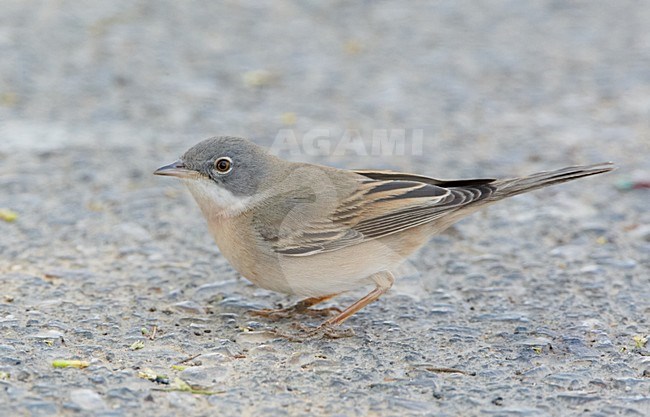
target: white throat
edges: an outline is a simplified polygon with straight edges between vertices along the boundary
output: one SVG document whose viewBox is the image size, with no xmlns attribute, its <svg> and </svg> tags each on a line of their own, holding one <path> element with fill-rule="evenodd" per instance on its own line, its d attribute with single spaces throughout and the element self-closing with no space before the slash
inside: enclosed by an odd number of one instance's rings
<svg viewBox="0 0 650 417">
<path fill-rule="evenodd" d="M 230 217 L 235 216 L 248 209 L 252 203 L 252 197 L 240 197 L 235 195 L 226 189 L 221 187 L 210 180 L 205 178 L 186 179 L 184 181 L 203 213 L 207 218 L 222 217 Z"/>
</svg>

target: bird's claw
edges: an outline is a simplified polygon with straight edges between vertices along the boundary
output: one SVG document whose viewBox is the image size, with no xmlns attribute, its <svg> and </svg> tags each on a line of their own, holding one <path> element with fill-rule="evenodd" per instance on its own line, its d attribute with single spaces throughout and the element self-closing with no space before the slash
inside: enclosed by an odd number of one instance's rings
<svg viewBox="0 0 650 417">
<path fill-rule="evenodd" d="M 272 321 L 277 321 L 283 319 L 290 318 L 298 314 L 306 315 L 312 317 L 326 317 L 334 313 L 341 313 L 340 309 L 336 307 L 331 307 L 320 309 L 315 309 L 303 307 L 303 306 L 296 305 L 291 307 L 276 309 L 271 309 L 249 310 L 249 314 L 267 318 Z"/>
<path fill-rule="evenodd" d="M 298 330 L 298 332 L 287 333 L 278 329 L 273 330 L 274 333 L 279 336 L 293 342 L 304 342 L 309 340 L 328 339 L 337 339 L 355 336 L 354 332 L 351 328 L 341 329 L 326 323 L 314 328 L 314 327 L 307 326 L 300 323 L 297 323 L 292 326 Z"/>
</svg>

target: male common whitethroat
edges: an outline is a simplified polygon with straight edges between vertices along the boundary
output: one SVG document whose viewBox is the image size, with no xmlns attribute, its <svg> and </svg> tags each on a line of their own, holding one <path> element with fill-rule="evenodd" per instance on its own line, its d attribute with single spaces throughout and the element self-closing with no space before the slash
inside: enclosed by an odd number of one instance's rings
<svg viewBox="0 0 650 417">
<path fill-rule="evenodd" d="M 369 284 L 376 286 L 371 292 L 335 316 L 325 321 L 322 326 L 336 326 L 386 292 L 394 282 L 392 270 L 427 242 L 432 235 L 439 233 L 460 219 L 498 200 L 555 184 L 610 171 L 615 167 L 610 163 L 570 167 L 548 172 L 543 172 L 524 177 L 498 180 L 489 179 L 440 180 L 418 175 L 391 171 L 347 170 L 305 163 L 290 162 L 271 155 L 266 150 L 243 138 L 221 136 L 204 140 L 188 150 L 179 160 L 156 170 L 153 174 L 178 177 L 184 181 L 201 209 L 220 251 L 239 273 L 260 287 L 279 292 L 307 297 L 293 308 L 301 310 L 344 292 Z"/>
</svg>

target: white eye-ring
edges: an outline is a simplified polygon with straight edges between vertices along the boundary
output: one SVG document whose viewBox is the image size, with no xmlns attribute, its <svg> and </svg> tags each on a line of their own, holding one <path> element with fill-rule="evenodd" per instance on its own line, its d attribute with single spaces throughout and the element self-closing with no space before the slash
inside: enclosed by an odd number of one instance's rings
<svg viewBox="0 0 650 417">
<path fill-rule="evenodd" d="M 223 175 L 229 173 L 232 169 L 232 162 L 231 158 L 227 157 L 219 157 L 214 163 L 214 167 L 217 172 L 218 173 Z"/>
</svg>

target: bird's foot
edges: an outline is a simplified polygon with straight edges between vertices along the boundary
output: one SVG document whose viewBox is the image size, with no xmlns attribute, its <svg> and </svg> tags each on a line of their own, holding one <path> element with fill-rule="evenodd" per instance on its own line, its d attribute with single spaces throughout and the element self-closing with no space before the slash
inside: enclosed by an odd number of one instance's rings
<svg viewBox="0 0 650 417">
<path fill-rule="evenodd" d="M 340 328 L 337 326 L 332 326 L 328 324 L 324 324 L 319 326 L 311 331 L 311 338 L 324 339 L 322 338 L 331 339 L 335 339 L 346 338 L 355 336 L 355 333 L 352 328 Z"/>
<path fill-rule="evenodd" d="M 292 342 L 304 342 L 309 340 L 328 339 L 338 339 L 342 338 L 353 337 L 355 334 L 351 328 L 341 329 L 335 326 L 332 326 L 326 323 L 314 328 L 300 323 L 296 323 L 292 326 L 299 331 L 295 332 L 286 332 L 274 328 L 273 333 Z"/>
<path fill-rule="evenodd" d="M 336 307 L 331 307 L 319 309 L 313 309 L 299 303 L 290 307 L 275 309 L 271 309 L 249 310 L 248 313 L 254 316 L 264 317 L 274 321 L 293 317 L 295 315 L 306 315 L 312 317 L 326 317 L 331 315 L 341 313 L 340 309 Z"/>
<path fill-rule="evenodd" d="M 276 321 L 282 319 L 291 317 L 296 311 L 291 307 L 287 308 L 275 309 L 268 309 L 250 310 L 246 312 L 253 316 L 263 317 L 271 320 Z"/>
<path fill-rule="evenodd" d="M 337 339 L 355 336 L 354 331 L 350 328 L 342 329 L 331 325 L 326 322 L 317 327 L 308 326 L 301 323 L 296 323 L 292 326 L 299 332 L 286 335 L 289 340 L 301 342 L 309 340 L 324 339 Z"/>
</svg>

